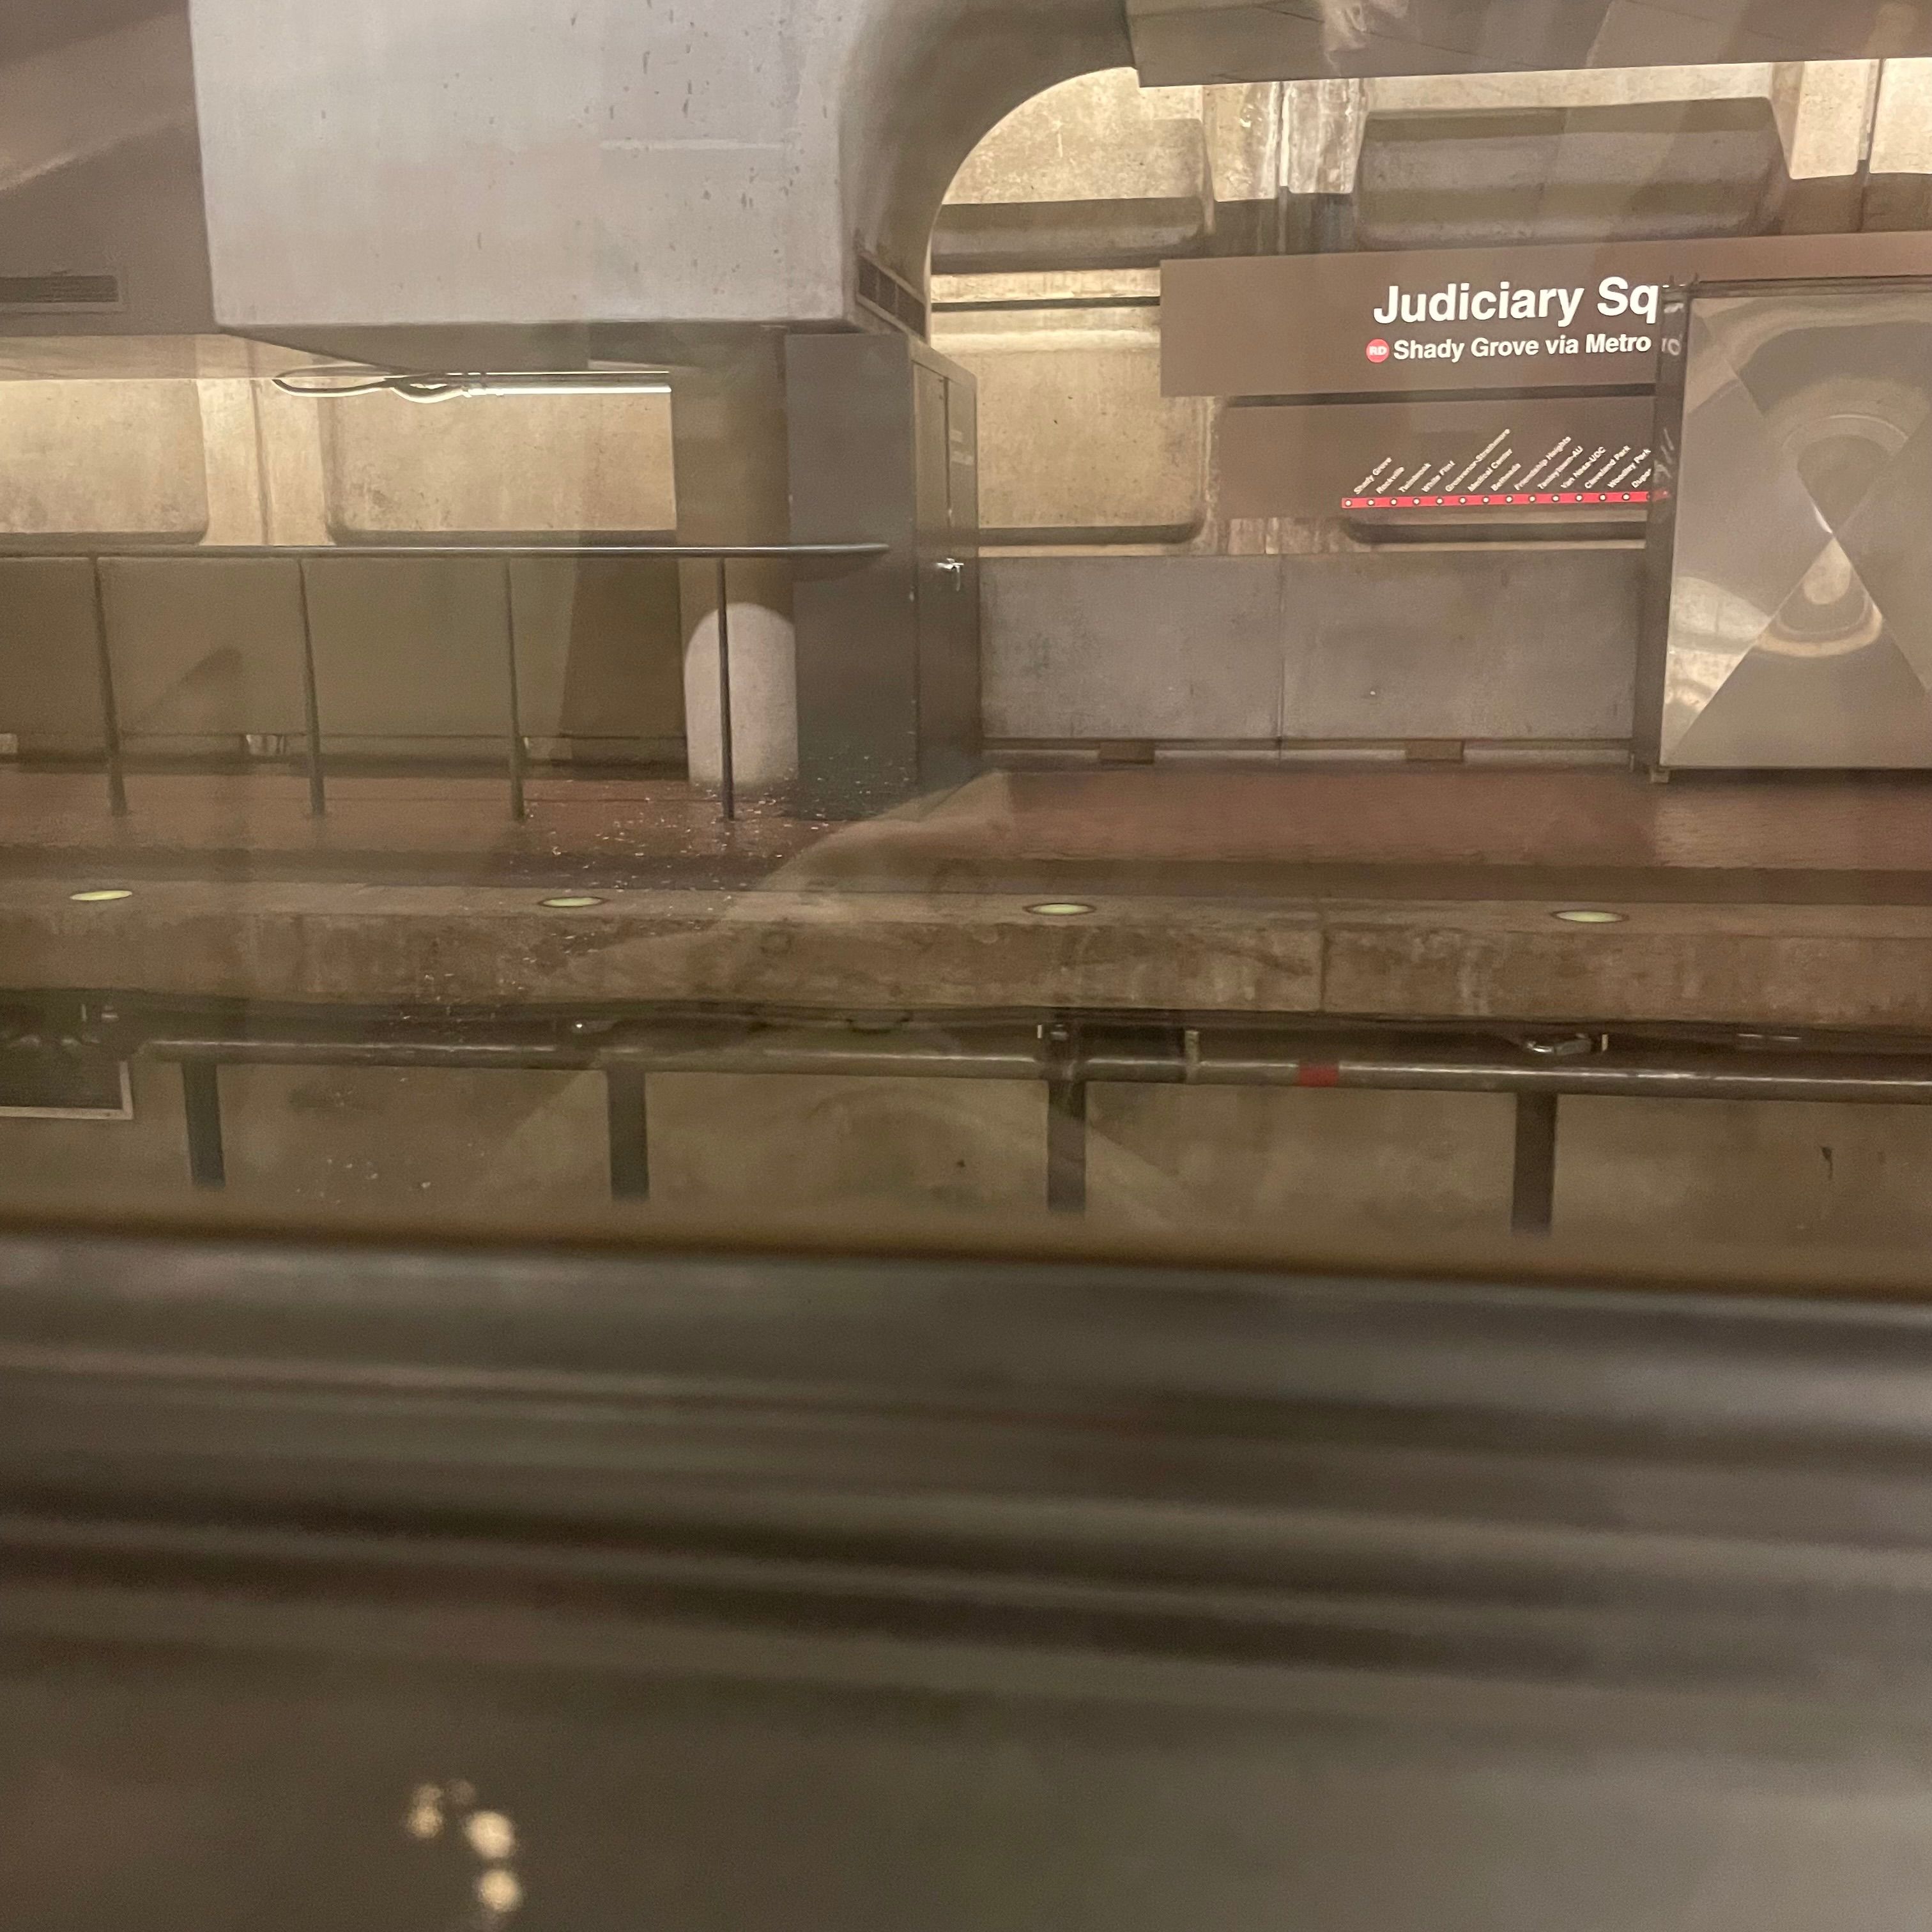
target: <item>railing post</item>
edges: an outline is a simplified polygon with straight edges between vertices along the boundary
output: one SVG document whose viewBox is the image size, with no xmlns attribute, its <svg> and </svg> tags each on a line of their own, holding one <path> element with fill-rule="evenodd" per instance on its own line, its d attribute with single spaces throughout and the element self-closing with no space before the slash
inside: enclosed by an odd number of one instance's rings
<svg viewBox="0 0 1932 1932">
<path fill-rule="evenodd" d="M 1052 1214 L 1083 1214 L 1087 1209 L 1088 1083 L 1080 1076 L 1081 1045 L 1074 1024 L 1060 1019 L 1048 1023 L 1042 1030 L 1048 1101 L 1047 1141 L 1047 1206 Z"/>
<path fill-rule="evenodd" d="M 302 626 L 302 665 L 307 772 L 310 816 L 318 818 L 326 816 L 327 807 L 308 558 L 304 554 L 296 556 Z"/>
<path fill-rule="evenodd" d="M 508 711 L 509 737 L 509 778 L 512 819 L 521 823 L 527 818 L 526 791 L 526 754 L 521 727 L 512 560 L 506 554 L 502 566 L 508 681 Z"/>
<path fill-rule="evenodd" d="M 717 638 L 719 698 L 719 730 L 721 762 L 721 815 L 726 822 L 733 821 L 736 815 L 734 758 L 730 652 L 728 560 L 722 556 L 717 559 L 716 581 L 718 612 Z"/>
<path fill-rule="evenodd" d="M 220 1189 L 226 1186 L 225 1157 L 218 1064 L 212 1060 L 188 1058 L 181 1064 L 190 1174 L 196 1188 Z"/>
<path fill-rule="evenodd" d="M 1514 1233 L 1540 1236 L 1550 1234 L 1552 1226 L 1558 1130 L 1558 1096 L 1552 1093 L 1521 1091 L 1516 1096 L 1514 1161 L 1511 1225 Z"/>
<path fill-rule="evenodd" d="M 1086 1211 L 1088 1191 L 1088 1084 L 1081 1081 L 1052 1081 L 1048 1084 L 1047 1204 L 1050 1213 L 1082 1214 Z"/>
<path fill-rule="evenodd" d="M 647 1201 L 650 1193 L 646 1076 L 642 1067 L 623 1064 L 606 1069 L 610 1185 L 614 1200 Z"/>
<path fill-rule="evenodd" d="M 123 749 L 115 687 L 100 555 L 95 554 L 89 557 L 104 743 L 111 814 L 116 817 L 126 817 L 129 809 L 126 789 Z"/>
</svg>

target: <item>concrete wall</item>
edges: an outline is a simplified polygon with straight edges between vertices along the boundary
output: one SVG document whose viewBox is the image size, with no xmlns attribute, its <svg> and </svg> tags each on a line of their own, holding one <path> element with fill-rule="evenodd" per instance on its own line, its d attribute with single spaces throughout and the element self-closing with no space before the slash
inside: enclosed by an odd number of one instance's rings
<svg viewBox="0 0 1932 1932">
<path fill-rule="evenodd" d="M 1378 128 L 1400 128 L 1403 207 L 1436 245 L 1591 232 L 1665 232 L 1700 219 L 1711 232 L 1775 218 L 1804 226 L 1858 226 L 1866 148 L 1875 172 L 1918 168 L 1932 152 L 1918 130 L 1932 92 L 1932 62 L 1863 60 L 1142 88 L 1125 68 L 1070 80 L 1026 104 L 986 136 L 952 184 L 937 239 L 933 287 L 934 341 L 976 374 L 982 395 L 982 478 L 988 529 L 1002 546 L 1164 544 L 1200 551 L 1352 549 L 1355 540 L 1338 520 L 1290 528 L 1226 523 L 1216 518 L 1214 405 L 1162 400 L 1157 381 L 1159 258 L 1175 252 L 1252 252 L 1372 240 L 1391 212 L 1388 158 L 1371 139 L 1365 180 L 1364 142 Z M 1658 135 L 1653 154 L 1627 123 L 1683 102 L 1748 112 L 1757 130 L 1744 158 Z M 1497 162 L 1496 116 L 1544 118 Z M 1174 211 L 1191 206 L 1198 215 L 1188 235 L 1157 249 L 1150 238 Z M 1016 255 L 995 270 L 972 269 L 973 252 L 998 242 Z M 1149 250 L 1137 265 L 1110 255 L 1144 230 Z M 1656 210 L 1664 175 L 1678 183 L 1676 212 Z M 1306 227 L 1314 208 L 1338 231 L 1322 238 Z M 1780 188 L 1804 190 L 1803 206 L 1778 205 Z"/>
<path fill-rule="evenodd" d="M 90 537 L 199 540 L 206 532 L 209 514 L 200 398 L 195 382 L 180 380 L 29 381 L 0 381 L 0 446 L 7 454 L 0 469 L 0 534 L 38 539 L 68 534 Z"/>
<path fill-rule="evenodd" d="M 934 339 L 980 380 L 984 522 L 1008 549 L 1167 549 L 1176 568 L 1090 574 L 1076 556 L 996 556 L 987 578 L 987 703 L 994 735 L 1020 739 L 1616 740 L 1627 731 L 1627 567 L 1582 551 L 1533 563 L 1394 556 L 1331 570 L 1232 554 L 1352 550 L 1341 526 L 1240 526 L 1217 514 L 1213 404 L 1160 397 L 1154 271 L 1049 268 L 940 279 Z M 68 534 L 266 543 L 674 527 L 670 414 L 662 398 L 502 400 L 424 407 L 383 397 L 323 406 L 278 394 L 228 343 L 198 348 L 194 380 L 0 382 L 0 531 L 38 541 Z M 1756 95 L 1766 102 L 1794 176 L 1856 171 L 1863 140 L 1887 169 L 1924 162 L 1916 128 L 1932 63 L 1870 62 L 1142 90 L 1126 68 L 1087 76 L 1026 100 L 964 160 L 947 197 L 953 212 L 1194 206 L 1211 246 L 1261 246 L 1233 217 L 1274 207 L 1276 188 L 1318 196 L 1354 189 L 1364 127 L 1373 114 Z M 287 729 L 288 599 L 242 573 L 201 584 L 116 569 L 111 600 L 117 675 L 129 681 L 134 736 L 154 745 Z M 484 740 L 496 733 L 501 626 L 486 592 L 458 572 L 461 593 L 415 607 L 434 645 L 415 652 L 373 574 L 361 599 L 330 600 L 331 709 L 357 724 L 344 745 Z M 644 580 L 589 591 L 562 645 L 526 644 L 528 731 L 664 747 L 683 731 L 682 706 L 663 688 L 674 643 Z M 0 733 L 80 745 L 98 736 L 85 585 L 6 566 L 20 596 L 0 620 Z M 756 82 L 735 131 L 795 112 L 818 50 L 760 50 L 675 8 L 596 41 L 596 61 L 677 52 L 671 72 L 688 87 L 736 61 Z M 524 191 L 551 193 L 594 151 L 620 173 L 658 136 L 633 130 L 455 187 L 514 226 Z M 584 268 L 596 223 L 616 218 L 604 201 L 514 262 L 524 280 Z M 387 270 L 436 296 L 442 218 L 404 196 L 421 230 Z M 584 85 L 630 96 L 640 128 L 655 127 L 670 82 L 584 67 Z M 1075 50 L 1065 40 L 952 91 L 1022 89 Z M 722 108 L 664 151 L 667 168 L 709 169 Z M 924 41 L 850 52 L 902 79 L 932 55 Z M 916 172 L 940 153 L 905 100 L 896 132 Z M 625 299 L 649 303 L 652 276 L 682 274 L 687 236 L 654 259 Z M 381 212 L 354 204 L 350 171 L 328 214 L 352 229 Z M 259 104 L 227 102 L 216 145 L 241 140 Z M 433 19 L 412 16 L 403 66 L 435 50 Z M 224 72 L 232 22 L 204 33 L 206 74 Z M 686 668 L 706 702 L 700 612 Z M 306 154 L 272 158 L 284 182 L 316 163 Z M 494 50 L 473 112 L 502 82 Z M 423 674 L 388 678 L 399 651 Z M 279 230 L 272 255 L 308 236 Z"/>
<path fill-rule="evenodd" d="M 1082 268 L 1083 252 L 1135 228 L 1134 210 L 1184 213 L 1188 248 L 1209 231 L 1214 206 L 1208 88 L 1143 89 L 1125 68 L 1070 80 L 1016 110 L 981 142 L 951 185 L 934 248 L 938 258 L 960 224 L 1033 213 L 1046 218 L 1030 231 L 1006 218 L 1001 244 L 1038 266 L 934 277 L 934 345 L 974 373 L 980 388 L 982 523 L 1000 544 L 1192 544 L 1204 539 L 1210 510 L 1212 404 L 1161 396 L 1157 268 Z"/>
<path fill-rule="evenodd" d="M 1253 746 L 1292 741 L 1452 740 L 1616 742 L 1629 736 L 1640 555 L 1627 550 L 1470 550 L 1323 556 L 1004 556 L 985 565 L 986 730 L 998 740 L 1235 740 Z"/>
<path fill-rule="evenodd" d="M 1261 1237 L 1288 1250 L 1354 1233 L 1412 1240 L 1502 1235 L 1508 1226 L 1513 1140 L 1512 1104 L 1504 1096 L 1103 1086 L 1090 1095 L 1088 1226 L 1101 1232 Z M 224 1069 L 221 1078 L 230 1198 L 246 1207 L 368 1220 L 424 1211 L 448 1220 L 515 1214 L 536 1227 L 581 1230 L 608 1202 L 604 1082 L 595 1074 L 268 1069 Z M 1041 1212 L 1046 1188 L 1046 1104 L 1036 1083 L 674 1075 L 648 1083 L 654 1202 L 673 1210 L 748 1220 L 766 1215 L 985 1216 L 1007 1227 Z M 1577 1239 L 1920 1249 L 1932 1238 L 1932 1111 L 1910 1107 L 1566 1100 L 1561 1112 L 1556 1232 Z M 179 1076 L 174 1068 L 137 1061 L 131 1122 L 0 1120 L 0 1208 L 58 1202 L 92 1210 L 190 1202 Z"/>
<path fill-rule="evenodd" d="M 336 754 L 500 757 L 508 730 L 508 644 L 502 566 L 486 560 L 359 560 L 351 555 L 318 560 L 310 567 L 311 632 L 325 747 Z M 235 754 L 245 736 L 291 739 L 303 732 L 301 596 L 295 566 L 280 560 L 110 560 L 101 567 L 117 700 L 125 742 L 136 754 Z M 676 565 L 644 560 L 528 560 L 512 566 L 520 720 L 525 736 L 544 754 L 668 763 L 682 755 L 683 686 Z M 0 559 L 0 728 L 28 753 L 92 753 L 102 742 L 92 589 L 85 563 L 56 558 Z"/>
<path fill-rule="evenodd" d="M 1199 398 L 1164 399 L 1160 392 L 1159 310 L 1143 307 L 1071 311 L 1046 306 L 1034 310 L 941 317 L 935 344 L 974 374 L 980 390 L 981 520 L 990 541 L 1012 544 L 1189 542 L 1203 531 L 1208 512 L 1208 433 L 1212 406 Z"/>
<path fill-rule="evenodd" d="M 1207 190 L 1207 155 L 1203 130 L 1204 90 L 1196 86 L 1144 89 L 1132 68 L 1123 67 L 1076 78 L 1045 91 L 1007 116 L 976 147 L 955 177 L 946 198 L 949 207 L 985 204 L 1202 197 Z"/>
<path fill-rule="evenodd" d="M 426 405 L 391 396 L 373 396 L 318 407 L 327 520 L 332 535 L 343 539 L 429 532 L 490 535 L 670 531 L 676 526 L 669 399 L 656 395 L 472 398 Z"/>
<path fill-rule="evenodd" d="M 986 726 L 995 740 L 1064 743 L 1109 739 L 1246 745 L 1442 740 L 1612 746 L 1628 736 L 1635 633 L 1636 555 L 1584 548 L 1367 553 L 1343 523 L 1234 522 L 1218 509 L 1215 406 L 1160 395 L 1158 274 L 1151 266 L 1094 266 L 1133 224 L 1120 214 L 1196 199 L 1204 212 L 1191 248 L 1250 252 L 1312 243 L 1276 206 L 1339 204 L 1360 213 L 1364 137 L 1382 116 L 1425 138 L 1402 144 L 1441 242 L 1502 238 L 1492 163 L 1458 136 L 1469 112 L 1601 111 L 1628 119 L 1633 104 L 1712 101 L 1750 109 L 1764 130 L 1751 151 L 1766 182 L 1846 188 L 1850 199 L 1805 206 L 1857 226 L 1861 158 L 1869 144 L 1875 169 L 1918 167 L 1931 152 L 1914 132 L 1932 87 L 1932 63 L 1906 60 L 1794 64 L 1762 61 L 1732 65 L 1141 88 L 1129 71 L 1084 76 L 1031 101 L 986 136 L 951 188 L 940 242 L 962 221 L 1038 213 L 1031 266 L 935 278 L 934 341 L 973 370 L 981 387 L 982 505 L 993 555 L 985 569 Z M 1555 136 L 1512 160 L 1511 188 L 1544 220 L 1552 182 L 1629 170 L 1631 155 L 1568 149 Z M 1607 233 L 1641 217 L 1629 184 L 1580 204 Z M 1721 227 L 1714 187 L 1684 190 Z"/>
</svg>

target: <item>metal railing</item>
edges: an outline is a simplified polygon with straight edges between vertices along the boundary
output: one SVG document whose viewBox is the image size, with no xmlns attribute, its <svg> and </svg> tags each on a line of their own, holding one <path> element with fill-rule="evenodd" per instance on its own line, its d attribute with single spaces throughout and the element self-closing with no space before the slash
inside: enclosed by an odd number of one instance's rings
<svg viewBox="0 0 1932 1932">
<path fill-rule="evenodd" d="M 878 1024 L 683 1012 L 662 1017 L 373 1022 L 370 1016 L 250 1022 L 245 1030 L 134 1022 L 130 1047 L 182 1067 L 192 1178 L 201 1186 L 224 1186 L 226 1172 L 218 1069 L 224 1064 L 602 1072 L 607 1082 L 610 1182 L 614 1198 L 646 1200 L 651 1192 L 646 1078 L 668 1072 L 1036 1081 L 1046 1087 L 1046 1205 L 1054 1213 L 1084 1213 L 1087 1198 L 1088 1093 L 1094 1084 L 1166 1084 L 1504 1094 L 1516 1106 L 1511 1226 L 1519 1234 L 1548 1234 L 1553 1220 L 1559 1100 L 1582 1096 L 1932 1106 L 1932 1050 L 1851 1051 L 1819 1046 L 1768 1049 L 1648 1040 L 1618 1045 L 1602 1034 L 1555 1032 L 1523 1037 L 1234 1023 L 1199 1025 L 1079 1016 L 898 1018 Z"/>
<path fill-rule="evenodd" d="M 733 545 L 628 544 L 416 544 L 248 546 L 158 544 L 77 550 L 18 548 L 0 554 L 10 557 L 83 562 L 90 567 L 101 724 L 110 812 L 117 818 L 128 815 L 125 752 L 118 712 L 103 564 L 110 562 L 170 560 L 288 560 L 295 563 L 299 581 L 304 756 L 310 814 L 320 818 L 328 811 L 327 781 L 316 671 L 308 564 L 312 559 L 494 558 L 502 562 L 507 692 L 507 775 L 512 818 L 520 822 L 527 818 L 527 754 L 521 726 L 512 562 L 522 558 L 622 558 L 713 561 L 716 565 L 721 816 L 728 821 L 736 818 L 736 795 L 732 710 L 728 570 L 734 561 L 859 562 L 886 554 L 891 547 L 884 542 Z"/>
</svg>

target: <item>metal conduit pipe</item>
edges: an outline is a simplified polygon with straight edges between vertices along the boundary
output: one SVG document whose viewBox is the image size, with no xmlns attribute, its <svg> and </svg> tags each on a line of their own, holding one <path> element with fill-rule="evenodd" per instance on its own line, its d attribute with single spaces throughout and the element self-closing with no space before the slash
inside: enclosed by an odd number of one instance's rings
<svg viewBox="0 0 1932 1932">
<path fill-rule="evenodd" d="M 1703 1100 L 1830 1101 L 1882 1104 L 1932 1104 L 1932 1062 L 1843 1058 L 1832 1054 L 1749 1056 L 1751 1065 L 1718 1064 L 1708 1057 L 1604 1054 L 1568 1060 L 1459 1055 L 1421 1056 L 1399 1053 L 1292 1058 L 1259 1048 L 1204 1039 L 1185 1076 L 1191 1084 Z"/>
<path fill-rule="evenodd" d="M 428 1039 L 374 1035 L 225 1037 L 214 1034 L 154 1038 L 145 1049 L 162 1060 L 254 1064 L 588 1070 L 619 1066 L 646 1071 L 1053 1081 L 1064 1084 L 1149 1084 L 1888 1104 L 1932 1104 L 1932 1058 L 1779 1053 L 1598 1052 L 1568 1059 L 1490 1049 L 1422 1053 L 1254 1034 L 1161 1028 L 1050 1038 L 1047 1029 L 1016 1024 L 994 1028 L 894 1029 L 873 1033 L 843 1027 L 780 1028 L 701 1023 L 598 1038 Z"/>
<path fill-rule="evenodd" d="M 164 1061 L 232 1064 L 579 1070 L 617 1069 L 646 1072 L 813 1074 L 822 1076 L 950 1078 L 1011 1080 L 1047 1078 L 1048 1068 L 1036 1028 L 1018 1026 L 964 1043 L 948 1038 L 828 1030 L 794 1031 L 700 1024 L 644 1035 L 629 1031 L 620 1038 L 490 1040 L 413 1039 L 405 1036 L 170 1036 L 148 1041 L 144 1050 Z"/>
</svg>

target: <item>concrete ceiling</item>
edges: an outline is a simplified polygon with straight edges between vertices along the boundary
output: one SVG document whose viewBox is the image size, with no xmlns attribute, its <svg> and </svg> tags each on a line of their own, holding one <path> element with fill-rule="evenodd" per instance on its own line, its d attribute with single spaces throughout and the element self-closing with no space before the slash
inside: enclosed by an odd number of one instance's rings
<svg viewBox="0 0 1932 1932">
<path fill-rule="evenodd" d="M 159 14 L 185 14 L 182 0 L 9 0 L 0 13 L 0 67 L 8 66 L 37 54 L 129 27 Z"/>
<path fill-rule="evenodd" d="M 0 277 L 14 283 L 0 306 L 0 334 L 188 333 L 212 328 L 213 314 L 203 214 L 194 76 L 185 0 L 10 0 L 0 20 Z M 25 299 L 17 278 L 38 284 L 48 277 L 82 277 L 118 289 L 118 299 L 87 313 L 85 304 Z"/>
</svg>

